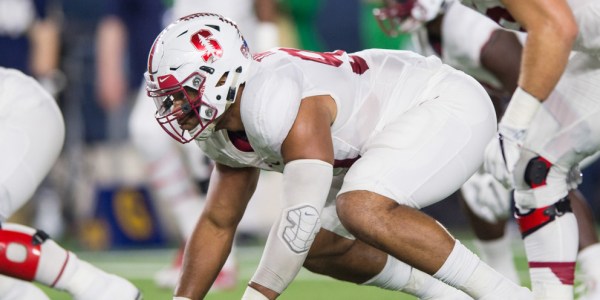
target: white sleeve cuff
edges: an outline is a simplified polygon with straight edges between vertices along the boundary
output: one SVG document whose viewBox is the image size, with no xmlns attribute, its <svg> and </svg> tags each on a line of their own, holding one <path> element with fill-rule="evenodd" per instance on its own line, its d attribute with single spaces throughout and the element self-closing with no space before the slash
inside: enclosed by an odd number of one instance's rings
<svg viewBox="0 0 600 300">
<path fill-rule="evenodd" d="M 501 125 L 516 129 L 524 129 L 528 128 L 535 114 L 541 105 L 541 101 L 536 98 L 524 90 L 519 86 L 514 93 L 501 121 Z"/>
<path fill-rule="evenodd" d="M 253 288 L 249 286 L 247 286 L 245 291 L 241 299 L 242 300 L 269 300 L 267 297 Z"/>
</svg>

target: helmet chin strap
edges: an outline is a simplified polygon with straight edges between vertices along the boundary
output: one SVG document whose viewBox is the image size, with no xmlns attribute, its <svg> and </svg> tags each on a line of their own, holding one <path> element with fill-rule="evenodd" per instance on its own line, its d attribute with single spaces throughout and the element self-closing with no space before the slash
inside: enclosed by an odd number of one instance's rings
<svg viewBox="0 0 600 300">
<path fill-rule="evenodd" d="M 237 83 L 240 75 L 242 71 L 242 67 L 240 65 L 235 71 L 234 76 L 232 80 L 232 84 L 230 86 L 227 94 L 226 101 L 230 102 L 231 103 L 235 101 L 236 92 L 237 88 Z"/>
<path fill-rule="evenodd" d="M 240 75 L 242 71 L 242 67 L 241 66 L 236 69 L 232 82 L 227 94 L 226 100 L 227 102 L 223 111 L 220 117 L 224 114 L 235 101 L 236 94 L 237 90 L 237 83 Z M 210 124 L 205 127 L 203 131 L 198 134 L 194 139 L 201 141 L 207 140 L 210 136 L 214 133 L 216 125 L 216 120 Z M 196 127 L 189 131 L 190 135 L 193 136 L 200 130 L 200 123 Z"/>
</svg>

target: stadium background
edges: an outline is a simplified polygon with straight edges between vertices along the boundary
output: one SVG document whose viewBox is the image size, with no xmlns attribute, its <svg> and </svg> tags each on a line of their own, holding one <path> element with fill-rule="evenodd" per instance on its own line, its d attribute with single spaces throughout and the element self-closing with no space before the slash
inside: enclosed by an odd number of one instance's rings
<svg viewBox="0 0 600 300">
<path fill-rule="evenodd" d="M 67 139 L 62 156 L 34 198 L 11 221 L 26 224 L 46 230 L 67 248 L 102 268 L 129 278 L 142 289 L 145 299 L 169 299 L 171 291 L 157 288 L 152 282 L 152 274 L 168 264 L 181 242 L 174 231 L 174 222 L 164 207 L 154 200 L 145 178 L 144 163 L 129 141 L 126 123 L 134 99 L 117 112 L 106 112 L 97 104 L 95 85 L 96 32 L 98 23 L 105 17 L 105 3 L 101 0 L 49 0 L 49 17 L 56 19 L 61 29 L 61 53 L 59 71 L 67 76 L 71 73 L 80 74 L 74 79 L 55 83 L 64 89 L 56 95 L 63 111 L 67 128 Z M 375 0 L 280 0 L 278 23 L 281 45 L 316 51 L 330 51 L 341 49 L 351 52 L 368 48 L 411 49 L 409 37 L 388 38 L 380 31 L 371 13 L 372 9 L 381 4 Z M 335 281 L 303 270 L 297 279 L 280 299 L 404 299 L 397 294 Z M 240 278 L 237 288 L 232 291 L 210 294 L 207 299 L 238 299 L 256 264 L 272 218 L 264 218 L 260 224 L 241 223 L 241 233 L 238 237 Z M 424 210 L 447 226 L 455 234 L 469 241 L 471 234 L 456 194 Z M 593 209 L 596 219 L 600 218 L 600 164 L 596 162 L 584 171 L 584 184 L 580 187 Z M 276 205 L 267 205 L 277 202 L 277 186 L 266 185 L 262 200 L 264 216 L 273 216 Z M 527 282 L 527 272 L 521 246 L 513 224 L 508 231 L 515 237 L 514 244 L 521 277 Z M 143 68 L 129 71 L 132 93 L 139 85 Z M 66 294 L 45 289 L 52 299 L 69 299 Z M 11 56 L 15 50 L 0 43 L 0 53 Z M 130 52 L 128 62 L 145 58 L 146 54 Z M 136 9 L 134 0 L 114 0 Z M 266 174 L 270 184 L 279 180 L 278 174 Z M 172 4 L 167 1 L 147 0 L 145 6 L 155 1 L 167 7 Z M 158 32 L 144 32 L 153 36 Z M 138 29 L 145 30 L 141 22 Z"/>
</svg>

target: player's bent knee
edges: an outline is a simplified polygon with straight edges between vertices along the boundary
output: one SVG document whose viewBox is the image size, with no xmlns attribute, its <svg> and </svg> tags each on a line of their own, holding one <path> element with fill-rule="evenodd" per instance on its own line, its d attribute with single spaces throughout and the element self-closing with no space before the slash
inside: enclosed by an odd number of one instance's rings
<svg viewBox="0 0 600 300">
<path fill-rule="evenodd" d="M 8 276 L 17 278 L 28 281 L 34 280 L 41 255 L 41 245 L 50 237 L 46 233 L 40 230 L 34 230 L 24 226 L 0 224 L 0 273 Z"/>
<path fill-rule="evenodd" d="M 523 238 L 535 232 L 553 221 L 557 218 L 567 213 L 572 213 L 571 203 L 568 197 L 562 199 L 551 205 L 539 208 L 533 209 L 525 213 L 516 212 L 515 215 L 521 233 Z"/>
<path fill-rule="evenodd" d="M 339 195 L 336 200 L 336 211 L 340 221 L 346 230 L 359 239 L 364 239 L 373 235 L 375 230 L 379 230 L 375 224 L 383 225 L 384 220 L 394 214 L 402 213 L 398 210 L 408 209 L 412 210 L 414 209 L 402 204 L 399 204 L 393 200 L 369 191 L 353 191 Z"/>
<path fill-rule="evenodd" d="M 359 226 L 356 219 L 359 217 L 359 211 L 362 210 L 360 206 L 360 201 L 357 201 L 350 195 L 355 192 L 350 192 L 339 195 L 336 200 L 336 212 L 341 222 L 348 231 L 353 232 L 355 227 Z"/>
</svg>

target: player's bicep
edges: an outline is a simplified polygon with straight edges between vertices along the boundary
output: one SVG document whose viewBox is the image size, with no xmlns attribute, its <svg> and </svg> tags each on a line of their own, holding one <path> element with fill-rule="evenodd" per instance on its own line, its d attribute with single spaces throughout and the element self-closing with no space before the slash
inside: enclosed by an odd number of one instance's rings
<svg viewBox="0 0 600 300">
<path fill-rule="evenodd" d="M 546 29 L 550 28 L 557 31 L 565 31 L 564 35 L 576 35 L 577 27 L 573 14 L 566 0 L 530 0 L 526 1 L 518 0 L 501 0 L 514 19 L 524 28 L 529 32 L 541 29 Z"/>
<path fill-rule="evenodd" d="M 513 93 L 517 87 L 521 61 L 522 46 L 514 32 L 498 29 L 491 34 L 489 39 L 485 45 L 481 48 L 480 61 L 482 66 L 496 77 L 502 84 L 503 88 L 511 93 Z"/>
<path fill-rule="evenodd" d="M 330 127 L 335 117 L 335 101 L 329 96 L 313 96 L 302 100 L 297 116 L 289 132 L 282 145 L 281 151 L 285 163 L 295 160 L 302 159 L 317 159 L 332 164 L 334 159 L 333 154 L 333 148 Z"/>
<path fill-rule="evenodd" d="M 243 215 L 247 205 L 256 188 L 259 175 L 259 170 L 255 168 L 234 168 L 222 164 L 216 163 L 214 170 L 211 176 L 207 197 L 206 206 L 203 213 L 211 223 L 218 227 L 236 227 Z"/>
</svg>

